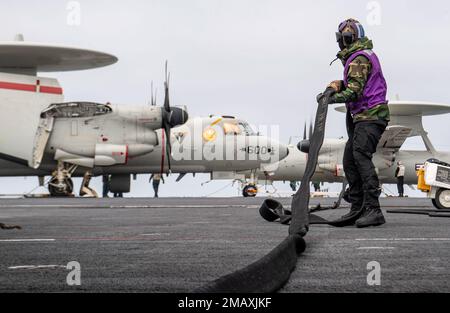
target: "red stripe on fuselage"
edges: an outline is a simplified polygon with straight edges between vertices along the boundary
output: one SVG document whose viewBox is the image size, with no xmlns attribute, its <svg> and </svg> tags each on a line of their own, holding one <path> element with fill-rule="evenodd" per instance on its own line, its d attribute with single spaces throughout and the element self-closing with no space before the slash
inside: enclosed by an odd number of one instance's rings
<svg viewBox="0 0 450 313">
<path fill-rule="evenodd" d="M 36 85 L 24 84 L 16 83 L 4 82 L 0 82 L 0 88 L 3 89 L 15 90 L 24 91 L 36 92 L 37 87 Z"/>
<path fill-rule="evenodd" d="M 62 88 L 58 87 L 42 86 L 40 86 L 40 91 L 41 93 L 58 94 L 63 94 L 63 92 Z"/>
<path fill-rule="evenodd" d="M 0 89 L 4 89 L 21 91 L 36 92 L 38 91 L 37 85 L 7 82 L 0 82 Z M 58 94 L 63 94 L 63 92 L 62 88 L 58 87 L 44 86 L 40 86 L 39 90 L 41 93 Z M 36 83 L 39 84 L 39 82 Z"/>
</svg>

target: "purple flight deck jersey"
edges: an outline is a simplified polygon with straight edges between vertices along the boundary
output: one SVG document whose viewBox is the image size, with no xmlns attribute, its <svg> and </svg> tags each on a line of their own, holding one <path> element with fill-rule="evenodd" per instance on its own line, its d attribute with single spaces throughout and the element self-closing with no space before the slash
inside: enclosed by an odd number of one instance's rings
<svg viewBox="0 0 450 313">
<path fill-rule="evenodd" d="M 348 80 L 347 78 L 351 62 L 360 55 L 364 56 L 369 59 L 371 66 L 371 73 L 370 73 L 362 95 L 358 100 L 346 104 L 352 115 L 358 114 L 382 104 L 387 104 L 388 102 L 386 98 L 387 92 L 387 86 L 378 57 L 376 55 L 372 50 L 363 50 L 353 53 L 346 63 L 344 71 L 344 81 L 346 88 L 348 85 Z"/>
</svg>

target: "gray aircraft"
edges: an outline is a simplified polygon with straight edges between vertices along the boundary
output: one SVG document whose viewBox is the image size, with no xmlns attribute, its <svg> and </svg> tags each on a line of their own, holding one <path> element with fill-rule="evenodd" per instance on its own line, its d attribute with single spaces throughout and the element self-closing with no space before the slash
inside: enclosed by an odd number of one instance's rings
<svg viewBox="0 0 450 313">
<path fill-rule="evenodd" d="M 73 190 L 72 176 L 76 170 L 82 171 L 88 182 L 92 168 L 125 164 L 130 158 L 144 155 L 153 151 L 158 142 L 156 130 L 163 129 L 170 139 L 170 128 L 186 123 L 187 115 L 185 110 L 170 106 L 167 79 L 165 83 L 165 98 L 163 107 L 149 106 L 121 106 L 83 102 L 64 102 L 63 90 L 56 79 L 38 76 L 38 72 L 70 71 L 95 68 L 109 65 L 117 62 L 117 58 L 111 55 L 99 52 L 68 47 L 25 42 L 22 36 L 18 36 L 14 42 L 0 42 L 0 103 L 2 110 L 0 117 L 0 156 L 3 175 L 9 176 L 36 174 L 50 174 L 49 190 L 52 195 L 58 196 L 71 194 Z M 166 151 L 170 152 L 170 142 Z"/>
<path fill-rule="evenodd" d="M 170 106 L 167 67 L 166 74 L 164 107 L 156 107 L 152 92 L 152 105 L 137 106 L 64 101 L 63 90 L 56 79 L 37 76 L 37 72 L 66 71 L 94 68 L 115 63 L 118 59 L 110 55 L 94 51 L 24 42 L 18 37 L 19 41 L 0 43 L 0 103 L 2 110 L 0 117 L 0 176 L 38 176 L 43 186 L 45 176 L 50 176 L 48 186 L 51 196 L 71 196 L 74 188 L 72 177 L 84 176 L 80 196 L 98 196 L 88 185 L 92 176 L 110 175 L 110 192 L 125 193 L 130 191 L 130 175 L 150 173 L 181 173 L 179 180 L 187 173 L 220 173 L 228 170 L 239 171 L 258 169 L 264 164 L 271 164 L 285 158 L 289 152 L 287 146 L 255 133 L 247 122 L 228 116 L 215 116 L 188 119 L 186 109 Z"/>
</svg>

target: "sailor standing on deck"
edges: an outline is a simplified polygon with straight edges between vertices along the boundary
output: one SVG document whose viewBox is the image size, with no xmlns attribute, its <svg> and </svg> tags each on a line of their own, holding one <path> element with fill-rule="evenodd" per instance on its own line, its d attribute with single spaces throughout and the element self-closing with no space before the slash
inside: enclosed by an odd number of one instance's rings
<svg viewBox="0 0 450 313">
<path fill-rule="evenodd" d="M 159 187 L 161 180 L 162 180 L 164 184 L 164 179 L 161 174 L 152 174 L 149 181 L 153 181 L 154 197 L 157 198 L 159 197 L 158 193 L 159 189 Z"/>
<path fill-rule="evenodd" d="M 401 161 L 398 161 L 397 166 L 398 164 L 395 175 L 397 179 L 397 185 L 399 196 L 400 197 L 404 197 L 404 185 L 405 167 Z"/>
<path fill-rule="evenodd" d="M 373 51 L 373 43 L 365 35 L 364 28 L 357 20 L 349 19 L 340 24 L 336 36 L 337 41 L 341 50 L 336 57 L 342 61 L 344 68 L 344 80 L 334 81 L 328 86 L 334 88 L 335 94 L 330 98 L 330 103 L 346 103 L 347 111 L 347 130 L 349 138 L 345 148 L 343 164 L 346 178 L 349 184 L 348 197 L 351 204 L 351 210 L 339 220 L 338 226 L 347 226 L 356 224 L 357 227 L 379 226 L 386 222 L 380 207 L 379 198 L 381 191 L 379 180 L 372 159 L 380 139 L 388 124 L 390 114 L 386 98 L 387 86 L 378 57 Z M 320 93 L 318 100 L 322 99 L 324 95 Z"/>
<path fill-rule="evenodd" d="M 102 191 L 103 198 L 108 198 L 109 189 L 110 179 L 110 175 L 102 175 L 103 190 Z"/>
</svg>

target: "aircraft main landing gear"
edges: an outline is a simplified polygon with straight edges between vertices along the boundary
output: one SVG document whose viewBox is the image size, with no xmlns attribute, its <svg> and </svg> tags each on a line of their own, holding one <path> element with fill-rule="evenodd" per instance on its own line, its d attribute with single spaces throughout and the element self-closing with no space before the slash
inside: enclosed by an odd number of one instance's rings
<svg viewBox="0 0 450 313">
<path fill-rule="evenodd" d="M 89 183 L 90 183 L 92 177 L 92 173 L 89 171 L 87 171 L 84 176 L 83 179 L 81 186 L 79 195 L 82 197 L 89 198 L 98 198 L 98 196 L 97 192 L 93 189 L 89 187 Z"/>
<path fill-rule="evenodd" d="M 62 161 L 58 161 L 58 165 L 56 170 L 52 173 L 52 177 L 48 185 L 49 192 L 52 197 L 68 197 L 73 195 L 74 184 L 71 178 L 72 173 L 75 171 L 76 167 L 77 166 L 73 165 L 67 168 Z"/>
</svg>

